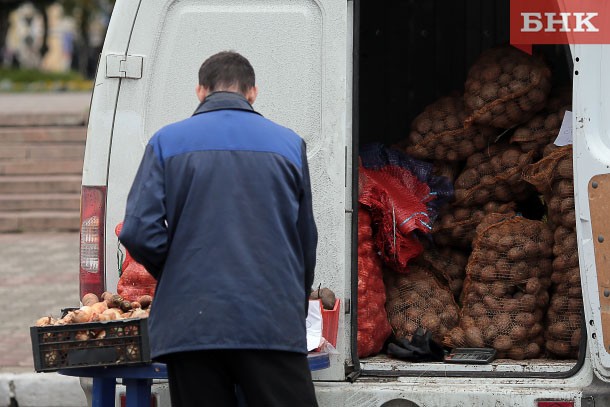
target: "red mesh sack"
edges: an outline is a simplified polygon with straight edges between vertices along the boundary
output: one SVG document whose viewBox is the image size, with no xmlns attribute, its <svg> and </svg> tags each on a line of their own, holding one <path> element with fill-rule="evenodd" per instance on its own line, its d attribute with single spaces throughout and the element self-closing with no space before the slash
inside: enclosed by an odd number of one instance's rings
<svg viewBox="0 0 610 407">
<path fill-rule="evenodd" d="M 555 228 L 555 243 L 553 249 L 554 254 L 552 279 L 552 289 L 550 299 L 550 305 L 547 312 L 545 333 L 546 347 L 547 351 L 551 356 L 559 358 L 578 358 L 582 327 L 583 303 L 577 245 L 577 238 L 575 230 L 561 226 Z"/>
<path fill-rule="evenodd" d="M 550 97 L 546 109 L 536 115 L 530 120 L 516 128 L 510 139 L 510 143 L 515 143 L 519 145 L 522 151 L 527 152 L 534 151 L 536 157 L 542 156 L 545 148 L 550 144 L 553 144 L 559 133 L 566 110 L 571 110 L 571 89 L 561 89 Z"/>
<path fill-rule="evenodd" d="M 498 213 L 510 216 L 515 216 L 515 202 L 504 203 L 492 201 L 480 206 L 463 207 L 455 204 L 446 206 L 440 216 L 434 224 L 432 233 L 436 243 L 443 246 L 450 246 L 458 248 L 470 250 L 475 236 L 475 230 L 485 216 L 492 213 Z"/>
<path fill-rule="evenodd" d="M 384 274 L 386 284 L 387 300 L 386 304 L 387 314 L 394 333 L 399 338 L 406 338 L 410 340 L 417 329 L 421 327 L 431 332 L 433 339 L 439 343 L 452 327 L 457 325 L 459 310 L 450 291 L 437 282 L 434 276 L 418 265 L 413 265 L 409 274 L 400 274 L 387 270 Z"/>
<path fill-rule="evenodd" d="M 418 256 L 424 248 L 412 232 L 418 230 L 424 233 L 429 233 L 431 229 L 426 204 L 433 199 L 428 186 L 417 179 L 410 171 L 397 166 L 389 165 L 377 170 L 367 169 L 360 166 L 360 186 L 359 202 L 370 210 L 373 220 L 377 227 L 375 238 L 377 247 L 381 253 L 384 262 L 399 271 L 406 271 L 408 261 Z"/>
<path fill-rule="evenodd" d="M 357 336 L 358 356 L 365 357 L 377 354 L 382 348 L 385 341 L 391 333 L 391 328 L 387 318 L 385 307 L 386 296 L 382 273 L 382 262 L 375 249 L 373 239 L 373 233 L 371 225 L 371 214 L 366 210 L 361 208 L 358 212 L 358 302 L 357 308 L 358 324 Z"/>
<path fill-rule="evenodd" d="M 551 71 L 539 58 L 525 53 L 511 46 L 506 46 L 489 49 L 483 52 L 478 59 L 470 69 L 465 84 L 465 90 L 464 99 L 466 108 L 469 115 L 465 120 L 466 126 L 476 124 L 507 129 L 511 128 L 528 120 L 545 106 L 551 87 Z"/>
<path fill-rule="evenodd" d="M 574 229 L 576 224 L 574 195 L 573 166 L 572 146 L 569 145 L 558 148 L 537 162 L 528 166 L 523 173 L 523 179 L 534 186 L 544 197 L 548 210 L 549 220 L 554 224 Z"/>
<path fill-rule="evenodd" d="M 411 131 L 407 141 L 405 151 L 414 158 L 456 161 L 464 160 L 475 152 L 484 149 L 497 134 L 497 130 L 489 127 L 473 126 L 464 128 L 465 110 L 462 96 L 445 96 L 425 108 L 424 112 L 417 116 L 411 125 Z"/>
<path fill-rule="evenodd" d="M 523 180 L 521 175 L 525 167 L 533 162 L 534 152 L 524 153 L 517 147 L 513 147 L 503 143 L 491 145 L 485 152 L 476 153 L 469 158 L 464 169 L 455 182 L 455 191 L 456 205 L 465 206 L 482 205 L 490 201 L 508 202 L 521 200 L 527 198 L 530 192 L 528 184 Z"/>
<path fill-rule="evenodd" d="M 515 217 L 479 228 L 474 244 L 474 249 L 468 262 L 462 297 L 462 307 L 459 327 L 449 332 L 443 343 L 447 346 L 492 347 L 497 350 L 499 359 L 507 357 L 518 360 L 538 357 L 541 353 L 544 345 L 543 328 L 543 317 L 549 301 L 548 289 L 551 283 L 553 233 L 545 223 L 526 219 L 521 217 Z M 484 219 L 482 223 L 492 223 Z"/>
<path fill-rule="evenodd" d="M 121 266 L 121 275 L 117 287 L 117 292 L 120 296 L 129 301 L 135 301 L 143 295 L 147 295 L 154 296 L 157 282 L 154 278 L 140 263 L 136 262 L 126 249 L 125 258 Z M 115 227 L 115 232 L 118 237 L 122 228 L 122 222 Z"/>
</svg>

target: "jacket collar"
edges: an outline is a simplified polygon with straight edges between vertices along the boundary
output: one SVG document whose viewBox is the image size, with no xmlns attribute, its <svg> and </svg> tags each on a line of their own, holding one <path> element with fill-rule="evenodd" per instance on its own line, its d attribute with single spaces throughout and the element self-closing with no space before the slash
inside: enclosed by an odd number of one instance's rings
<svg viewBox="0 0 610 407">
<path fill-rule="evenodd" d="M 229 109 L 232 110 L 239 110 L 252 112 L 258 114 L 246 99 L 245 97 L 238 93 L 223 91 L 211 92 L 197 108 L 193 114 L 193 116 L 195 115 L 212 111 Z"/>
</svg>

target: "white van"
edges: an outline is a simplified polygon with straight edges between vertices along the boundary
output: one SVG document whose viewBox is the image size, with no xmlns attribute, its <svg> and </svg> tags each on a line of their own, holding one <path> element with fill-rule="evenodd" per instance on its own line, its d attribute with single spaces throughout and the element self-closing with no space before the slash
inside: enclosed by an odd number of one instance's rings
<svg viewBox="0 0 610 407">
<path fill-rule="evenodd" d="M 148 138 L 160 127 L 191 115 L 197 105 L 194 89 L 201 61 L 220 50 L 234 50 L 246 56 L 255 68 L 260 93 L 254 108 L 265 116 L 295 130 L 307 140 L 313 188 L 315 213 L 320 237 L 315 285 L 329 286 L 343 302 L 336 350 L 330 368 L 313 373 L 320 406 L 539 406 L 610 406 L 610 292 L 609 260 L 610 228 L 607 216 L 591 216 L 610 210 L 610 111 L 604 95 L 610 95 L 610 45 L 540 46 L 553 63 L 553 75 L 573 85 L 575 190 L 578 245 L 586 327 L 578 360 L 533 359 L 516 361 L 505 358 L 486 365 L 407 362 L 381 355 L 359 359 L 356 352 L 357 232 L 358 145 L 375 141 L 391 145 L 407 136 L 411 120 L 436 98 L 462 86 L 469 66 L 483 50 L 509 41 L 509 0 L 407 0 L 385 1 L 357 0 L 191 0 L 158 1 L 126 0 L 116 2 L 102 52 L 92 98 L 82 181 L 81 292 L 115 290 L 118 279 L 116 226 L 122 219 L 128 192 Z M 159 403 L 167 403 L 168 395 L 158 394 Z M 155 393 L 167 392 L 166 387 L 154 388 Z"/>
</svg>

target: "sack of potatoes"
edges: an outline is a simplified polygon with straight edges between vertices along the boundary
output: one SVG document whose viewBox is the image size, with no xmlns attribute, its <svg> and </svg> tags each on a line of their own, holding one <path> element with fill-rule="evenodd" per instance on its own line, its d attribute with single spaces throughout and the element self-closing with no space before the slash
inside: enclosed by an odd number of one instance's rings
<svg viewBox="0 0 610 407">
<path fill-rule="evenodd" d="M 399 274 L 387 269 L 384 273 L 384 279 L 386 286 L 386 304 L 387 316 L 394 333 L 398 338 L 406 338 L 410 340 L 412 336 L 420 327 L 427 331 L 430 331 L 434 340 L 440 343 L 445 335 L 457 324 L 459 309 L 451 292 L 437 281 L 434 276 L 418 265 L 412 265 L 408 274 Z"/>
<path fill-rule="evenodd" d="M 419 115 L 412 121 L 410 133 L 405 143 L 400 144 L 405 146 L 405 150 L 410 156 L 420 159 L 433 159 L 454 162 L 464 160 L 477 151 L 483 150 L 497 135 L 497 130 L 489 127 L 474 126 L 467 128 L 463 127 L 466 114 L 462 96 L 445 96 L 425 108 L 424 112 Z"/>
<path fill-rule="evenodd" d="M 522 178 L 523 169 L 533 162 L 533 152 L 524 153 L 517 147 L 508 145 L 504 143 L 497 143 L 490 146 L 485 151 L 473 154 L 466 162 L 465 168 L 456 180 L 454 187 L 455 191 L 455 204 L 461 206 L 482 205 L 490 201 L 506 202 L 523 200 L 530 195 L 529 186 Z"/>
<path fill-rule="evenodd" d="M 543 326 L 543 318 L 550 299 L 548 290 L 551 284 L 553 234 L 549 227 L 542 222 L 526 219 L 518 216 L 492 223 L 493 219 L 498 219 L 498 214 L 491 214 L 488 219 L 484 219 L 481 223 L 485 225 L 478 228 L 473 251 L 468 262 L 461 300 L 462 306 L 459 327 L 452 329 L 444 339 L 445 346 L 492 347 L 497 350 L 499 359 L 505 357 L 519 360 L 538 357 L 541 353 L 544 345 Z"/>
<path fill-rule="evenodd" d="M 534 151 L 536 158 L 543 156 L 543 152 L 549 144 L 553 144 L 559 133 L 564 116 L 566 111 L 571 110 L 571 89 L 563 89 L 553 90 L 547 104 L 546 108 L 525 123 L 516 128 L 510 139 L 510 143 L 514 143 L 520 146 L 521 150 L 525 152 Z"/>
<path fill-rule="evenodd" d="M 470 69 L 465 84 L 464 100 L 468 115 L 465 121 L 466 126 L 475 124 L 506 129 L 511 128 L 528 120 L 545 106 L 551 87 L 551 71 L 542 60 L 535 56 L 529 55 L 511 46 L 504 46 L 490 49 L 484 51 Z"/>
</svg>

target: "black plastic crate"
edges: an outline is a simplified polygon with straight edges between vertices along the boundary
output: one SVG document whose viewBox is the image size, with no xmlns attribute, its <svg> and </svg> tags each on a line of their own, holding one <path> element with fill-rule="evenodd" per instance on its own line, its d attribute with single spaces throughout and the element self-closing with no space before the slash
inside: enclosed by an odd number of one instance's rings
<svg viewBox="0 0 610 407">
<path fill-rule="evenodd" d="M 57 326 L 31 327 L 30 330 L 35 371 L 40 372 L 47 372 L 70 368 L 143 364 L 151 362 L 148 335 L 147 318 L 131 319 L 72 324 Z"/>
</svg>

